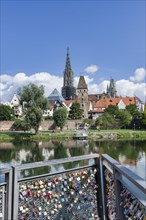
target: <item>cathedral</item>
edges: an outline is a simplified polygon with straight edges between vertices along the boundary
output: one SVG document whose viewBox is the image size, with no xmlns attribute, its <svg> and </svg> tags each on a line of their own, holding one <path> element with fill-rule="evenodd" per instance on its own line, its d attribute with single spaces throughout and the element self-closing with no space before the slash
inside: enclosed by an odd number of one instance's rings
<svg viewBox="0 0 146 220">
<path fill-rule="evenodd" d="M 104 110 L 110 105 L 114 105 L 118 106 L 119 109 L 125 109 L 127 105 L 134 104 L 136 104 L 138 110 L 143 112 L 144 108 L 144 106 L 140 99 L 140 102 L 137 97 L 118 97 L 117 95 L 116 86 L 114 81 L 111 77 L 109 85 L 107 85 L 107 91 L 100 94 L 88 94 L 88 87 L 85 80 L 84 76 L 80 76 L 77 88 L 74 87 L 74 74 L 71 65 L 70 59 L 69 48 L 67 48 L 66 62 L 65 67 L 63 80 L 62 95 L 62 97 L 56 88 L 53 91 L 48 98 L 49 102 L 54 106 L 59 107 L 66 107 L 69 112 L 72 103 L 76 102 L 80 103 L 80 107 L 82 110 L 82 118 L 86 118 L 90 117 L 94 119 L 95 119 L 104 113 Z"/>
<path fill-rule="evenodd" d="M 88 96 L 88 88 L 87 87 L 84 77 L 80 77 L 77 89 L 77 91 L 76 90 L 76 88 L 74 86 L 74 74 L 72 69 L 71 66 L 69 51 L 69 48 L 67 48 L 66 63 L 64 73 L 63 83 L 62 92 L 62 97 L 66 100 L 75 100 L 77 98 L 77 100 L 79 101 L 84 100 L 83 97 L 81 98 L 83 99 L 79 98 L 76 97 L 76 91 L 78 96 L 80 97 L 81 92 L 79 87 L 82 87 L 82 94 L 83 96 L 84 91 L 86 91 L 86 96 Z M 111 78 L 110 83 L 111 84 L 107 85 L 107 90 L 105 94 L 104 95 L 109 98 L 115 98 L 117 95 L 116 86 L 114 81 L 115 80 Z M 102 94 L 98 94 L 98 97 L 102 97 Z M 93 97 L 92 95 L 89 95 L 90 97 L 94 98 Z M 96 100 L 97 102 L 97 97 Z"/>
</svg>

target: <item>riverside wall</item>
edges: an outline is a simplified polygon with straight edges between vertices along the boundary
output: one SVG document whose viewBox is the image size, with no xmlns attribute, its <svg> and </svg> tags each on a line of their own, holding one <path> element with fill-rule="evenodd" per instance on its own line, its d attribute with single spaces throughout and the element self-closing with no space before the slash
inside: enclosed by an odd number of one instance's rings
<svg viewBox="0 0 146 220">
<path fill-rule="evenodd" d="M 41 130 L 44 131 L 57 129 L 57 128 L 53 120 L 45 120 L 47 121 L 42 121 L 39 129 L 41 132 Z M 14 121 L 0 121 L 0 130 L 3 131 L 10 131 L 15 130 L 14 127 Z M 64 129 L 74 129 L 78 126 L 76 125 L 82 123 L 82 120 L 67 120 L 66 125 L 65 124 Z"/>
</svg>

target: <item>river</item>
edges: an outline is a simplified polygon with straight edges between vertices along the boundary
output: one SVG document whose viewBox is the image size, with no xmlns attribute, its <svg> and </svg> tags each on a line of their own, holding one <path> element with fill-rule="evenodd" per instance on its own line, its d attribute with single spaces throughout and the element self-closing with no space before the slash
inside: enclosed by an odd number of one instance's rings
<svg viewBox="0 0 146 220">
<path fill-rule="evenodd" d="M 7 167 L 11 165 L 41 161 L 49 160 L 51 159 L 66 158 L 74 156 L 83 155 L 92 153 L 96 153 L 101 154 L 106 153 L 125 166 L 129 168 L 140 176 L 146 180 L 146 140 L 140 140 L 118 141 L 109 141 L 111 140 L 105 141 L 78 141 L 70 140 L 68 141 L 61 141 L 63 142 L 57 141 L 40 142 L 20 141 L 16 141 L 8 143 L 0 143 L 0 167 Z"/>
</svg>

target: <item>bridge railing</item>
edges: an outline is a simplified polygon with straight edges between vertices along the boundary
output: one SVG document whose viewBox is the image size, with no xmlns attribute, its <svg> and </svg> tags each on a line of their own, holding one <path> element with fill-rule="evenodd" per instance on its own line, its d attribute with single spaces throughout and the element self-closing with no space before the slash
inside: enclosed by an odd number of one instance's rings
<svg viewBox="0 0 146 220">
<path fill-rule="evenodd" d="M 39 162 L 14 166 L 13 169 L 14 180 L 13 184 L 14 188 L 13 207 L 13 219 L 20 219 L 18 220 L 27 219 L 35 219 L 39 220 L 44 219 L 97 219 L 102 218 L 101 190 L 100 173 L 100 166 L 99 155 L 95 154 L 90 155 L 75 157 L 64 159 L 52 160 L 45 162 Z M 81 162 L 82 166 L 65 170 L 53 172 L 52 171 L 55 165 L 75 162 L 76 161 Z M 28 173 L 28 170 L 36 168 L 39 169 L 45 166 L 49 167 L 49 172 L 42 175 L 33 176 L 29 177 L 22 177 L 22 174 Z"/>
<path fill-rule="evenodd" d="M 11 211 L 12 203 L 12 171 L 11 167 L 10 169 L 5 168 L 7 169 L 0 169 L 0 220 L 9 219 L 11 219 L 12 209 Z"/>
<path fill-rule="evenodd" d="M 116 220 L 133 219 L 144 220 L 144 215 L 146 218 L 146 182 L 134 173 L 117 162 L 106 154 L 100 156 L 96 154 L 87 155 L 53 160 L 17 165 L 9 169 L 0 169 L 0 177 L 3 177 L 0 181 L 0 220 L 22 220 L 26 219 L 33 220 L 42 220 L 49 219 L 53 220 L 68 219 L 74 220 L 75 219 L 101 219 L 99 220 L 112 219 Z"/>
<path fill-rule="evenodd" d="M 138 219 L 143 220 L 146 215 L 146 181 L 127 168 L 123 166 L 113 159 L 104 153 L 102 156 L 102 175 L 103 179 L 104 197 L 104 212 L 107 220 L 108 219 Z"/>
</svg>

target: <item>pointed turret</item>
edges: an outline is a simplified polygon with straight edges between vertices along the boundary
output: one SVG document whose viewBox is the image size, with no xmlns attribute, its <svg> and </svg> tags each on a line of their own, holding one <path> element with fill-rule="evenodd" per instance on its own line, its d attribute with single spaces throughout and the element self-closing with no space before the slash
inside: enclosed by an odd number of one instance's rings
<svg viewBox="0 0 146 220">
<path fill-rule="evenodd" d="M 80 77 L 77 89 L 87 89 L 87 84 L 86 84 L 84 76 L 80 76 Z"/>
<path fill-rule="evenodd" d="M 64 83 L 62 89 L 62 96 L 65 97 L 63 98 L 67 100 L 74 99 L 76 94 L 76 90 L 74 86 L 74 76 L 71 66 L 69 51 L 69 47 L 67 47 L 66 63 L 65 65 L 64 76 Z"/>
</svg>

